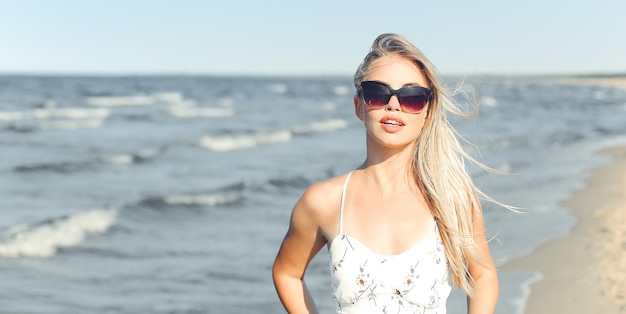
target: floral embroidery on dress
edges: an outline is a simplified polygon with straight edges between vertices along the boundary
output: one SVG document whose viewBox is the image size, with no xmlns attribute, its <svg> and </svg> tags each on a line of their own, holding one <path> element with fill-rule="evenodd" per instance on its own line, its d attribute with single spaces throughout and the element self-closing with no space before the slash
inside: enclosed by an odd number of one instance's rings
<svg viewBox="0 0 626 314">
<path fill-rule="evenodd" d="M 377 287 L 373 285 L 373 281 L 371 277 L 369 272 L 367 273 L 365 272 L 365 268 L 367 264 L 368 260 L 364 261 L 363 265 L 359 265 L 359 273 L 356 278 L 356 284 L 362 290 L 358 290 L 359 296 L 352 302 L 355 303 L 364 296 L 366 299 L 375 301 L 376 296 L 373 290 Z"/>
<path fill-rule="evenodd" d="M 441 258 L 442 252 L 441 244 L 439 243 L 436 250 L 431 252 L 430 254 L 434 261 L 438 264 L 441 262 Z"/>
<path fill-rule="evenodd" d="M 407 251 L 415 254 L 403 254 L 389 256 L 377 255 L 357 240 L 346 236 L 338 237 L 339 243 L 333 248 L 333 252 L 340 252 L 344 254 L 331 254 L 331 271 L 340 278 L 350 273 L 354 274 L 350 282 L 333 280 L 333 296 L 337 301 L 337 309 L 339 313 L 353 313 L 348 310 L 350 304 L 364 306 L 363 302 L 372 303 L 372 308 L 376 308 L 379 313 L 412 313 L 435 314 L 430 309 L 445 313 L 445 309 L 440 308 L 441 302 L 439 289 L 443 288 L 445 299 L 449 293 L 449 284 L 447 280 L 447 263 L 440 263 L 446 259 L 442 249 L 442 244 L 438 241 L 433 241 L 431 246 L 430 241 L 423 243 L 424 249 L 419 248 Z M 363 258 L 362 263 L 356 263 L 359 258 Z"/>
<path fill-rule="evenodd" d="M 342 257 L 339 261 L 335 262 L 332 263 L 332 269 L 333 273 L 337 271 L 338 269 L 342 267 L 342 264 L 347 253 L 347 248 L 346 248 Z"/>
</svg>

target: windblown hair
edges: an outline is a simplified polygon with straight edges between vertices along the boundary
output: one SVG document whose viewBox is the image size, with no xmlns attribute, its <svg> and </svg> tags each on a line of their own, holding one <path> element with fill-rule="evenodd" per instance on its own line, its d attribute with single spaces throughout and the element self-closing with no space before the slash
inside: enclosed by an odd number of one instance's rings
<svg viewBox="0 0 626 314">
<path fill-rule="evenodd" d="M 440 237 L 444 245 L 450 271 L 454 284 L 471 296 L 474 292 L 474 282 L 469 273 L 468 262 L 469 257 L 479 260 L 474 237 L 473 219 L 482 215 L 479 197 L 499 203 L 486 195 L 475 186 L 465 166 L 465 159 L 484 169 L 490 170 L 464 151 L 459 141 L 461 137 L 448 121 L 447 112 L 467 118 L 473 118 L 478 112 L 478 102 L 474 101 L 475 111 L 469 114 L 456 103 L 440 81 L 435 67 L 420 50 L 413 45 L 406 37 L 396 34 L 382 34 L 375 39 L 370 50 L 359 67 L 354 77 L 354 83 L 360 96 L 360 84 L 369 72 L 371 63 L 384 56 L 394 55 L 403 57 L 412 61 L 421 69 L 433 92 L 433 96 L 427 107 L 427 119 L 415 146 L 410 169 L 418 187 L 425 196 L 431 212 L 439 227 Z"/>
</svg>

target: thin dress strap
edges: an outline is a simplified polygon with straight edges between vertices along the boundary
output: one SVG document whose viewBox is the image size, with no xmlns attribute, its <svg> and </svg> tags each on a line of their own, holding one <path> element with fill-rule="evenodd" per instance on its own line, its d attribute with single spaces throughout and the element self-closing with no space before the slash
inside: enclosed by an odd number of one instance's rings
<svg viewBox="0 0 626 314">
<path fill-rule="evenodd" d="M 441 242 L 440 236 L 439 232 L 438 223 L 436 219 L 434 219 L 434 228 L 436 240 L 437 242 Z"/>
<path fill-rule="evenodd" d="M 342 230 L 343 224 L 343 213 L 345 198 L 348 183 L 352 174 L 352 172 L 350 172 L 347 176 L 343 187 L 341 201 L 340 210 L 339 229 L 339 235 L 343 235 L 343 228 Z"/>
</svg>

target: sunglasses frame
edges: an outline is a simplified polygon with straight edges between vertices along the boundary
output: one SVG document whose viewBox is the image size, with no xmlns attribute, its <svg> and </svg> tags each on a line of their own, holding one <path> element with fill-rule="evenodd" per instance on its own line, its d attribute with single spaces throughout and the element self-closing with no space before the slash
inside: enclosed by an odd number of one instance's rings
<svg viewBox="0 0 626 314">
<path fill-rule="evenodd" d="M 419 113 L 425 108 L 432 99 L 433 94 L 432 90 L 422 86 L 414 85 L 405 86 L 397 90 L 392 88 L 388 84 L 377 81 L 364 81 L 361 82 L 359 91 L 364 102 L 367 106 L 376 110 L 381 109 L 387 106 L 393 95 L 397 96 L 402 111 L 408 113 Z M 383 96 L 388 98 L 382 106 L 374 106 L 370 105 L 366 98 L 364 91 L 364 84 L 375 84 L 387 90 L 387 94 L 379 95 L 372 95 L 375 96 Z M 409 108 L 403 100 L 403 98 L 410 97 L 418 97 L 421 96 L 425 96 L 425 100 L 423 105 L 420 109 L 416 111 L 412 109 L 406 110 Z M 415 90 L 419 91 L 424 94 L 415 95 Z M 405 94 L 410 93 L 410 96 Z"/>
</svg>

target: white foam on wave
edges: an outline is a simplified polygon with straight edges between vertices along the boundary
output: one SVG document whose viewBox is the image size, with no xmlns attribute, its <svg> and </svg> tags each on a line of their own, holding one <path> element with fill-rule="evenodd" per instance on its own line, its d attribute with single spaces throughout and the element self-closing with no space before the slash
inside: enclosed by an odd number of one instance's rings
<svg viewBox="0 0 626 314">
<path fill-rule="evenodd" d="M 218 137 L 210 136 L 205 136 L 199 140 L 198 145 L 217 151 L 229 151 L 254 147 L 260 145 L 285 142 L 289 142 L 292 137 L 292 133 L 288 130 L 277 130 L 279 131 L 267 132 L 261 132 L 249 135 L 229 136 Z"/>
<path fill-rule="evenodd" d="M 171 105 L 169 106 L 174 107 L 192 107 L 196 105 L 196 101 L 192 99 L 185 99 L 178 101 L 174 102 L 170 102 Z"/>
<path fill-rule="evenodd" d="M 23 120 L 27 118 L 27 114 L 23 112 L 14 112 L 0 111 L 0 121 L 16 121 Z"/>
<path fill-rule="evenodd" d="M 38 119 L 56 119 L 60 118 L 65 119 L 102 119 L 108 117 L 110 113 L 109 109 L 103 108 L 55 108 L 53 109 L 39 109 L 33 111 L 33 116 Z"/>
<path fill-rule="evenodd" d="M 101 157 L 100 159 L 102 162 L 116 165 L 126 165 L 131 164 L 140 159 L 146 159 L 156 157 L 159 153 L 159 149 L 143 149 L 131 154 L 125 154 L 109 155 Z"/>
<path fill-rule="evenodd" d="M 233 136 L 205 136 L 198 141 L 198 145 L 217 151 L 227 151 L 250 148 L 260 145 L 287 142 L 291 140 L 294 134 L 305 134 L 317 132 L 328 132 L 347 127 L 347 121 L 340 119 L 331 119 L 327 120 L 315 122 L 307 124 L 294 126 L 288 130 L 280 130 L 269 132 L 259 132 L 252 134 Z"/>
<path fill-rule="evenodd" d="M 517 313 L 521 314 L 526 312 L 526 306 L 528 299 L 530 296 L 531 290 L 530 285 L 543 279 L 543 275 L 537 272 L 533 277 L 522 283 L 522 296 L 514 301 L 515 308 L 519 310 Z"/>
<path fill-rule="evenodd" d="M 49 130 L 71 130 L 87 128 L 98 128 L 103 124 L 103 120 L 110 115 L 110 110 L 106 108 L 79 108 L 73 107 L 61 108 L 57 108 L 53 101 L 47 101 L 44 108 L 24 111 L 13 111 L 15 112 L 0 111 L 0 121 L 6 121 L 17 122 L 15 128 L 35 128 Z"/>
<path fill-rule="evenodd" d="M 488 96 L 482 96 L 480 100 L 480 104 L 485 106 L 492 107 L 496 106 L 497 105 L 497 101 L 495 98 Z"/>
<path fill-rule="evenodd" d="M 88 119 L 84 120 L 54 120 L 42 121 L 38 124 L 38 128 L 46 130 L 72 130 L 90 128 L 97 128 L 101 127 L 103 123 L 103 119 Z"/>
<path fill-rule="evenodd" d="M 164 201 L 168 204 L 172 205 L 195 206 L 207 206 L 211 207 L 214 206 L 230 204 L 235 202 L 243 198 L 243 191 L 225 191 L 216 193 L 193 195 L 179 195 L 165 196 Z"/>
<path fill-rule="evenodd" d="M 97 96 L 84 98 L 87 104 L 93 106 L 111 107 L 128 106 L 140 106 L 153 105 L 157 99 L 151 95 L 133 95 L 129 96 Z"/>
<path fill-rule="evenodd" d="M 333 89 L 334 94 L 339 95 L 345 95 L 349 93 L 350 92 L 350 88 L 346 86 L 342 85 L 338 86 L 335 86 Z"/>
<path fill-rule="evenodd" d="M 59 248 L 76 246 L 84 241 L 86 237 L 92 234 L 100 234 L 106 232 L 115 222 L 117 215 L 117 210 L 113 209 L 92 209 L 85 211 L 76 213 L 72 215 L 33 226 L 23 225 L 15 226 L 1 234 L 0 247 L 0 256 L 13 258 L 20 257 L 37 257 L 41 258 L 53 256 Z"/>
<path fill-rule="evenodd" d="M 230 116 L 234 115 L 234 110 L 231 108 L 202 108 L 187 106 L 170 106 L 167 110 L 168 114 L 174 117 L 183 118 L 211 117 L 221 117 Z"/>
<path fill-rule="evenodd" d="M 36 109 L 28 111 L 13 111 L 15 112 L 0 111 L 0 120 L 5 121 L 15 121 L 36 119 L 40 120 L 57 119 L 103 119 L 109 116 L 111 110 L 104 108 L 57 108 L 51 107 L 49 108 Z"/>
<path fill-rule="evenodd" d="M 186 101 L 181 93 L 177 92 L 163 92 L 161 93 L 155 93 L 153 96 L 155 99 L 160 101 L 172 103 L 177 103 L 179 102 Z"/>
<path fill-rule="evenodd" d="M 131 95 L 109 96 L 94 96 L 85 98 L 85 102 L 89 105 L 93 106 L 106 107 L 138 106 L 146 106 L 153 105 L 157 103 L 168 103 L 172 104 L 179 103 L 188 103 L 195 104 L 195 100 L 185 99 L 181 93 L 177 92 L 159 92 L 161 93 Z"/>
<path fill-rule="evenodd" d="M 132 164 L 134 160 L 134 156 L 127 154 L 121 154 L 117 155 L 113 155 L 105 156 L 101 157 L 101 161 L 106 163 L 118 165 L 125 165 Z"/>
<path fill-rule="evenodd" d="M 324 132 L 333 131 L 338 129 L 347 128 L 347 122 L 342 119 L 330 119 L 325 121 L 314 122 L 304 125 L 300 125 L 292 127 L 292 131 L 297 134 L 319 132 Z"/>
<path fill-rule="evenodd" d="M 275 93 L 282 94 L 286 93 L 288 89 L 286 85 L 285 84 L 277 83 L 279 84 L 274 84 L 269 87 L 271 91 L 272 91 Z"/>
</svg>

